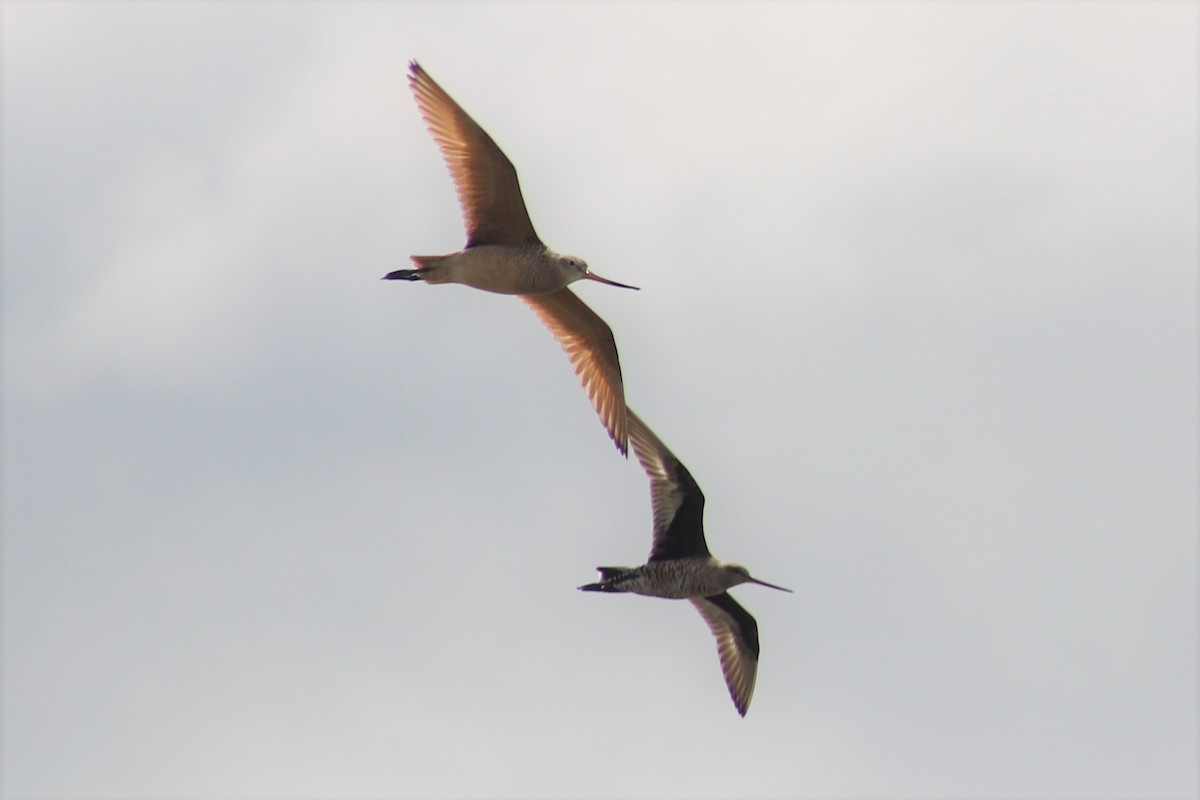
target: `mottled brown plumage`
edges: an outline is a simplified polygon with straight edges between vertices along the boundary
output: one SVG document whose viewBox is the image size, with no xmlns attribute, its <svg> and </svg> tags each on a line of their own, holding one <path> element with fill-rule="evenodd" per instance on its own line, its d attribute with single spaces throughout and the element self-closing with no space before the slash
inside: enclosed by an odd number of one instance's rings
<svg viewBox="0 0 1200 800">
<path fill-rule="evenodd" d="M 745 567 L 720 561 L 710 555 L 703 530 L 704 495 L 688 470 L 631 409 L 627 409 L 630 440 L 640 463 L 650 480 L 653 517 L 653 542 L 648 562 L 640 567 L 599 567 L 601 581 L 579 587 L 583 591 L 629 592 L 656 597 L 688 600 L 696 607 L 715 638 L 724 679 L 737 711 L 744 717 L 753 695 L 760 649 L 756 621 L 725 590 L 744 583 L 753 583 L 784 591 L 791 591 L 753 578 Z"/>
</svg>

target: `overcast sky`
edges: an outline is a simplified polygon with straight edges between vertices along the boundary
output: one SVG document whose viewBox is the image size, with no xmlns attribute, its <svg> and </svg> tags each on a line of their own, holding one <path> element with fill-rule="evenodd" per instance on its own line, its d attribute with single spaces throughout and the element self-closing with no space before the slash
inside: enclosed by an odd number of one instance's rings
<svg viewBox="0 0 1200 800">
<path fill-rule="evenodd" d="M 762 797 L 837 798 L 1183 798 L 1197 794 L 1197 4 L 1180 3 L 359 4 L 5 2 L 3 9 L 3 792 L 7 798 Z M 629 402 L 691 470 L 705 491 L 710 548 L 795 594 L 744 586 L 732 592 L 759 621 L 762 649 L 757 691 L 745 720 L 732 709 L 707 627 L 688 603 L 576 592 L 600 564 L 640 564 L 649 552 L 649 485 L 635 460 L 617 457 L 557 344 L 519 300 L 458 287 L 380 282 L 412 253 L 454 252 L 465 240 L 453 186 L 405 84 L 414 57 L 486 128 L 518 167 L 532 221 L 547 244 L 642 292 L 586 284 L 577 291 L 616 331 Z"/>
</svg>

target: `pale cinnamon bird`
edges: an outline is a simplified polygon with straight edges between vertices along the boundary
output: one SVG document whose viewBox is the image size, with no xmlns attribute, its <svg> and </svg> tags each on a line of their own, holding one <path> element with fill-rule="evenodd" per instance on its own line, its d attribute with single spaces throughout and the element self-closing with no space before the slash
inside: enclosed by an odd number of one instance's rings
<svg viewBox="0 0 1200 800">
<path fill-rule="evenodd" d="M 703 530 L 704 495 L 687 469 L 632 410 L 628 410 L 629 436 L 638 459 L 650 480 L 653 517 L 653 544 L 647 564 L 637 567 L 598 567 L 602 580 L 579 587 L 582 591 L 629 592 L 656 597 L 688 600 L 696 607 L 716 639 L 718 655 L 728 691 L 739 714 L 745 716 L 754 691 L 760 649 L 756 620 L 725 591 L 742 583 L 753 583 L 787 592 L 791 590 L 753 578 L 745 567 L 720 561 L 710 555 Z"/>
<path fill-rule="evenodd" d="M 520 296 L 536 313 L 561 344 L 608 433 L 622 454 L 627 452 L 627 428 L 623 384 L 616 345 L 610 327 L 566 287 L 576 280 L 587 279 L 624 288 L 637 289 L 593 274 L 581 258 L 557 254 L 542 243 L 535 232 L 525 206 L 515 168 L 488 134 L 414 61 L 410 63 L 409 84 L 427 126 L 440 149 L 455 184 L 467 231 L 467 246 L 459 252 L 438 256 L 410 256 L 416 268 L 392 271 L 384 279 L 466 284 L 483 290 Z"/>
</svg>

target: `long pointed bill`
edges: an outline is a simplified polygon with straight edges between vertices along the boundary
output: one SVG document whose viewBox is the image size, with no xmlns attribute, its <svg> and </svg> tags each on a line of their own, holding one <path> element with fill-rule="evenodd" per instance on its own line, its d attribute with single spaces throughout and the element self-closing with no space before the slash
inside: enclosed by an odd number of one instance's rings
<svg viewBox="0 0 1200 800">
<path fill-rule="evenodd" d="M 750 578 L 748 582 L 764 586 L 770 588 L 790 593 L 794 591 L 789 589 L 762 581 L 755 578 Z"/>
<path fill-rule="evenodd" d="M 590 272 L 587 272 L 584 277 L 587 279 L 622 288 L 626 288 L 636 290 L 640 290 L 639 287 L 632 286 L 607 279 Z"/>
</svg>

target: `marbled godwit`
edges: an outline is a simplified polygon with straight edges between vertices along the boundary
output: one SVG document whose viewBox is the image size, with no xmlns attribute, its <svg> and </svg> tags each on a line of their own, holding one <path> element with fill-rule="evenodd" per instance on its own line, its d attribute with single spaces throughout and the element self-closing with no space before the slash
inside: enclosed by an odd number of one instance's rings
<svg viewBox="0 0 1200 800">
<path fill-rule="evenodd" d="M 467 247 L 456 253 L 439 256 L 411 256 L 416 268 L 392 271 L 384 279 L 464 284 L 491 292 L 519 295 L 537 314 L 561 344 L 608 433 L 622 454 L 628 450 L 623 385 L 615 341 L 608 325 L 566 287 L 575 280 L 588 279 L 620 287 L 636 289 L 595 275 L 581 258 L 557 254 L 540 241 L 533 228 L 522 197 L 515 168 L 488 134 L 414 61 L 410 63 L 409 84 L 427 126 L 440 149 L 456 188 L 467 230 Z"/>
<path fill-rule="evenodd" d="M 724 590 L 743 583 L 754 583 L 787 592 L 791 590 L 753 578 L 745 567 L 716 560 L 709 552 L 703 529 L 704 495 L 690 473 L 632 410 L 627 408 L 629 436 L 638 459 L 650 480 L 654 522 L 652 549 L 647 563 L 638 567 L 598 567 L 601 581 L 579 587 L 583 591 L 629 592 L 656 597 L 688 600 L 697 608 L 716 639 L 719 658 L 729 693 L 739 714 L 745 716 L 754 690 L 759 649 L 756 621 Z"/>
</svg>

